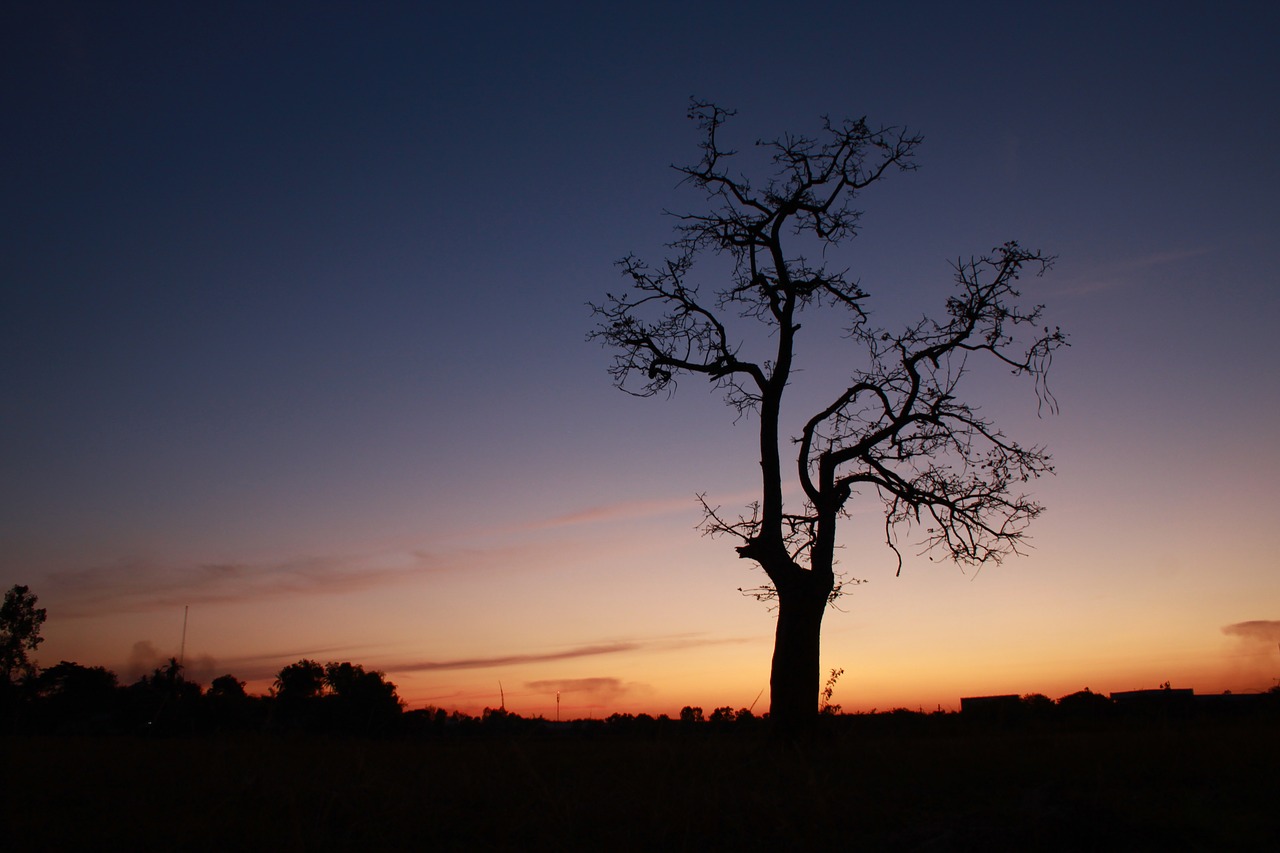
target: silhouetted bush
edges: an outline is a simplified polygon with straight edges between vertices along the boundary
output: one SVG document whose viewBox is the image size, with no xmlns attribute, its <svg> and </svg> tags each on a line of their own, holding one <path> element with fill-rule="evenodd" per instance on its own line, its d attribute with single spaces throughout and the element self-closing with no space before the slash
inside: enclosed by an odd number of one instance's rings
<svg viewBox="0 0 1280 853">
<path fill-rule="evenodd" d="M 245 683 L 229 674 L 214 678 L 206 695 L 212 698 L 234 701 L 246 698 Z"/>
<path fill-rule="evenodd" d="M 347 662 L 330 662 L 323 666 L 316 661 L 304 659 L 282 668 L 275 681 L 276 691 L 272 725 L 281 729 L 339 733 L 388 733 L 394 731 L 403 709 L 394 684 L 385 680 L 384 673 Z"/>
<path fill-rule="evenodd" d="M 1114 706 L 1110 698 L 1102 694 L 1094 693 L 1087 688 L 1082 690 L 1062 697 L 1057 700 L 1060 718 L 1071 720 L 1101 721 L 1109 719 L 1113 716 Z"/>
<path fill-rule="evenodd" d="M 73 662 L 62 661 L 56 666 L 43 670 L 34 682 L 39 711 L 38 718 L 40 730 L 64 733 L 100 733 L 112 731 L 115 727 L 119 700 L 119 688 L 116 674 L 102 667 L 85 667 Z"/>
</svg>

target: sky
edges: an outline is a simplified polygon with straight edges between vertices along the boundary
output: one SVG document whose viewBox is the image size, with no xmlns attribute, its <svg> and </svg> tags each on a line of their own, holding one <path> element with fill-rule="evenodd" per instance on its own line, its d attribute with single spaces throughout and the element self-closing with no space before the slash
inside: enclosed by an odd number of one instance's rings
<svg viewBox="0 0 1280 853">
<path fill-rule="evenodd" d="M 774 614 L 738 590 L 762 579 L 725 541 L 700 537 L 697 493 L 730 511 L 751 501 L 759 484 L 752 420 L 737 422 L 713 390 L 687 380 L 671 398 L 634 399 L 611 387 L 587 305 L 623 284 L 614 262 L 629 253 L 660 261 L 677 212 L 698 210 L 699 198 L 670 167 L 698 159 L 690 95 L 738 110 L 725 132 L 736 148 L 786 133 L 816 133 L 823 114 L 909 128 L 923 136 L 916 173 L 893 175 L 861 196 L 862 232 L 827 259 L 862 281 L 875 320 L 893 329 L 945 304 L 953 263 L 1013 239 L 1058 257 L 1053 270 L 1024 289 L 1070 337 L 1049 378 L 1061 412 L 1038 415 L 1033 389 L 998 372 L 975 375 L 974 397 L 1010 437 L 1050 448 L 1058 474 L 1033 486 L 1045 507 L 1025 557 L 966 571 L 907 548 L 900 577 L 873 499 L 856 507 L 841 533 L 841 571 L 864 581 L 824 621 L 822 667 L 844 669 L 833 696 L 846 710 L 957 707 L 960 696 L 1191 687 L 1200 692 L 1267 690 L 1280 676 L 1280 563 L 1272 539 L 1278 507 L 1280 380 L 1273 353 L 1280 308 L 1274 258 L 1280 220 L 1280 60 L 1273 46 L 1280 15 L 1273 3 L 791 3 L 219 3 L 3 3 L 0 20 L 0 585 L 27 584 L 48 612 L 37 662 L 110 666 L 128 683 L 173 654 L 202 683 L 229 672 L 264 693 L 281 667 L 300 659 L 347 660 L 385 671 L 409 707 L 484 708 L 563 716 L 677 712 L 682 705 L 766 709 Z M 857 362 L 849 342 L 818 328 L 801 342 L 787 435 Z"/>
</svg>

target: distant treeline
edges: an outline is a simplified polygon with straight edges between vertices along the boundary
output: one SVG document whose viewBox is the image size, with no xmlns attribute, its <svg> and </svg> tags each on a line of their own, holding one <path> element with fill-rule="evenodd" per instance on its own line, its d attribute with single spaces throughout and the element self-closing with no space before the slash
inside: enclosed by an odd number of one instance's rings
<svg viewBox="0 0 1280 853">
<path fill-rule="evenodd" d="M 87 667 L 67 660 L 0 688 L 0 706 L 5 731 L 70 734 L 128 733 L 191 733 L 244 730 L 381 733 L 398 730 L 404 705 L 382 672 L 347 662 L 321 663 L 305 659 L 282 668 L 267 696 L 247 694 L 244 682 L 229 674 L 215 678 L 207 689 L 184 677 L 182 665 L 174 658 L 128 686 L 119 684 L 117 674 L 103 667 Z"/>
<path fill-rule="evenodd" d="M 408 712 L 385 673 L 347 662 L 298 661 L 281 669 L 267 695 L 248 695 L 243 682 L 228 674 L 214 679 L 207 689 L 184 677 L 182 665 L 173 659 L 130 685 L 120 685 L 114 671 L 63 661 L 0 689 L 0 710 L 4 733 L 57 734 L 189 734 L 246 731 L 373 735 L 422 734 L 442 735 L 610 733 L 644 735 L 763 731 L 769 714 L 756 715 L 749 709 L 684 707 L 677 716 L 619 713 L 603 718 L 552 721 L 539 716 L 527 718 L 504 708 L 485 708 L 479 716 L 432 707 Z M 1107 695 L 1084 690 L 1054 700 L 1039 694 L 965 698 L 960 712 L 897 709 L 848 714 L 839 713 L 839 706 L 825 705 L 820 721 L 828 731 L 852 730 L 939 733 L 958 730 L 1093 726 L 1155 720 L 1196 720 L 1259 717 L 1280 718 L 1280 686 L 1260 694 L 1194 696 L 1191 691 L 1166 689 Z"/>
</svg>

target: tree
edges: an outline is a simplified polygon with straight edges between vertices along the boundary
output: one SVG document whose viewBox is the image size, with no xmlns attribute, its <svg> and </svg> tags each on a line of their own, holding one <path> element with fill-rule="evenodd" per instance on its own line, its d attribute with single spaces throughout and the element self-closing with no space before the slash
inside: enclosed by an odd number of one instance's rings
<svg viewBox="0 0 1280 853">
<path fill-rule="evenodd" d="M 315 660 L 303 659 L 295 663 L 285 666 L 278 674 L 274 684 L 281 700 L 286 702 L 310 699 L 320 696 L 325 686 L 325 668 Z"/>
<path fill-rule="evenodd" d="M 1041 405 L 1056 406 L 1044 383 L 1053 353 L 1066 342 L 1061 332 L 1043 325 L 1040 306 L 1021 307 L 1016 282 L 1023 271 L 1044 272 L 1053 259 L 1012 243 L 953 265 L 954 290 L 938 319 L 925 319 L 894 332 L 874 327 L 864 307 L 867 295 L 856 281 L 818 261 L 855 236 L 860 215 L 853 205 L 860 192 L 895 171 L 912 171 L 920 137 L 894 127 L 874 128 L 864 120 L 825 120 L 815 137 L 788 135 L 756 144 L 767 157 L 767 177 L 759 184 L 729 168 L 734 153 L 721 142 L 723 124 L 734 113 L 711 103 L 693 101 L 690 112 L 703 134 L 700 162 L 675 169 L 705 198 L 705 209 L 678 216 L 672 256 L 654 267 L 631 255 L 618 262 L 631 289 L 591 307 L 599 323 L 590 336 L 615 352 L 609 372 L 618 388 L 641 397 L 673 391 L 680 377 L 702 377 L 724 391 L 728 406 L 757 420 L 759 436 L 760 498 L 735 519 L 701 496 L 705 534 L 735 538 L 737 554 L 762 568 L 768 580 L 752 592 L 776 604 L 777 620 L 771 679 L 771 717 L 782 729 L 805 727 L 817 719 L 821 622 L 827 606 L 846 590 L 836 571 L 837 523 L 849 519 L 854 496 L 874 495 L 882 504 L 886 542 L 901 569 L 900 535 L 923 535 L 921 544 L 963 564 L 995 562 L 1018 551 L 1028 524 L 1042 508 L 1020 490 L 1027 481 L 1053 471 L 1046 451 L 1011 441 L 958 395 L 971 359 L 981 356 L 1032 380 Z M 818 309 L 841 312 L 852 350 L 861 352 L 824 406 L 797 421 L 795 472 L 804 497 L 798 506 L 784 503 L 782 397 L 793 377 L 801 313 Z M 695 262 L 709 256 L 728 258 L 723 284 L 705 295 L 694 277 Z"/>
<path fill-rule="evenodd" d="M 275 694 L 274 715 L 281 726 L 309 729 L 323 724 L 324 709 L 320 700 L 325 691 L 325 667 L 318 662 L 307 658 L 281 668 L 274 682 Z"/>
<path fill-rule="evenodd" d="M 117 674 L 101 666 L 88 667 L 64 660 L 55 666 L 42 670 L 38 679 L 38 691 L 42 698 L 48 699 L 56 697 L 75 701 L 80 704 L 89 704 L 91 700 L 97 700 L 114 693 L 118 688 Z"/>
<path fill-rule="evenodd" d="M 27 653 L 35 650 L 44 639 L 40 636 L 41 625 L 46 621 L 46 610 L 35 606 L 39 598 L 26 586 L 15 584 L 5 595 L 0 610 L 0 667 L 3 671 L 5 687 L 14 684 L 19 677 L 34 675 L 34 668 Z"/>
<path fill-rule="evenodd" d="M 399 708 L 395 684 L 385 680 L 385 673 L 378 670 L 365 670 L 363 666 L 344 662 L 329 662 L 325 667 L 324 683 L 338 697 L 356 702 L 389 703 Z"/>
<path fill-rule="evenodd" d="M 679 718 L 681 722 L 687 724 L 700 723 L 704 721 L 703 710 L 700 706 L 685 706 L 680 710 Z"/>
<path fill-rule="evenodd" d="M 207 693 L 209 697 L 217 700 L 238 701 L 246 699 L 245 683 L 230 674 L 225 674 L 212 680 L 210 687 Z"/>
<path fill-rule="evenodd" d="M 375 670 L 365 670 L 362 665 L 355 665 L 348 662 L 330 662 L 325 667 L 325 683 L 332 692 L 332 698 L 336 703 L 341 724 L 348 727 L 374 728 L 389 725 L 402 713 L 402 704 L 396 692 L 396 685 L 385 680 L 385 673 Z"/>
<path fill-rule="evenodd" d="M 117 708 L 119 693 L 118 681 L 115 673 L 101 666 L 87 667 L 65 660 L 52 667 L 42 669 L 35 683 L 39 702 L 36 715 L 41 725 L 53 730 L 100 731 L 110 728 Z"/>
</svg>

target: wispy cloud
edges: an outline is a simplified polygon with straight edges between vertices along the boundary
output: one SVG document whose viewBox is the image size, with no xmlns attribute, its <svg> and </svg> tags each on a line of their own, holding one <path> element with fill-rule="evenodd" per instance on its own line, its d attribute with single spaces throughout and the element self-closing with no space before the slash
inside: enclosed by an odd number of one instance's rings
<svg viewBox="0 0 1280 853">
<path fill-rule="evenodd" d="M 306 648 L 297 648 L 287 651 L 275 651 L 246 655 L 241 655 L 228 659 L 228 663 L 250 666 L 257 664 L 269 664 L 281 661 L 292 662 L 303 659 L 331 659 L 336 655 L 348 655 L 361 648 L 348 645 L 337 646 Z"/>
<path fill-rule="evenodd" d="M 525 531 L 545 530 L 571 526 L 655 517 L 675 512 L 698 513 L 698 504 L 695 494 L 686 497 L 622 501 L 588 507 L 574 512 L 531 522 L 519 529 Z M 759 497 L 754 491 L 737 493 L 719 498 L 725 503 L 732 505 L 740 504 L 744 505 Z"/>
<path fill-rule="evenodd" d="M 580 646 L 567 649 L 537 653 L 510 654 L 437 661 L 419 661 L 400 663 L 390 668 L 396 671 L 434 671 L 475 669 L 511 666 L 613 654 L 637 650 L 641 645 L 631 642 L 615 642 L 593 645 Z"/>
<path fill-rule="evenodd" d="M 591 706 L 614 706 L 624 697 L 631 694 L 651 692 L 651 686 L 638 682 L 625 682 L 615 677 L 590 677 L 588 678 L 548 679 L 525 682 L 523 686 L 527 690 L 548 696 L 552 694 L 572 697 L 571 705 L 576 707 Z"/>
<path fill-rule="evenodd" d="M 1223 627 L 1221 632 L 1227 635 L 1239 637 L 1247 641 L 1270 644 L 1280 644 L 1280 620 L 1254 620 L 1231 624 Z"/>
<path fill-rule="evenodd" d="M 379 553 L 312 555 L 277 561 L 188 563 L 150 559 L 121 559 L 111 563 L 50 573 L 47 590 L 50 602 L 58 601 L 59 617 L 96 616 L 104 612 L 143 612 L 195 604 L 232 604 L 319 595 L 345 595 L 461 569 L 525 565 L 536 552 L 553 550 L 562 555 L 571 545 L 560 543 L 507 543 L 498 546 L 432 549 L 423 548 Z"/>
<path fill-rule="evenodd" d="M 50 577 L 50 597 L 63 600 L 60 616 L 81 616 L 98 614 L 108 609 L 118 612 L 140 612 L 192 604 L 214 604 L 318 594 L 348 594 L 423 574 L 437 567 L 438 560 L 426 554 L 413 552 L 374 559 L 356 556 L 311 556 L 270 563 L 209 563 L 185 566 L 144 559 L 121 560 L 109 565 L 54 572 Z"/>
<path fill-rule="evenodd" d="M 693 496 L 680 499 L 665 499 L 626 501 L 589 507 L 570 513 L 532 522 L 521 529 L 530 531 L 552 529 L 570 526 L 658 516 L 677 511 L 688 511 L 697 506 Z"/>
<path fill-rule="evenodd" d="M 538 680 L 524 683 L 524 688 L 540 692 L 552 692 L 563 693 L 586 692 L 592 693 L 603 692 L 615 694 L 623 692 L 624 688 L 623 683 L 620 679 L 611 677 L 593 677 L 587 678 Z"/>
<path fill-rule="evenodd" d="M 388 672 L 415 672 L 478 669 L 534 664 L 643 651 L 658 652 L 678 651 L 696 647 L 749 642 L 758 638 L 720 638 L 697 635 L 675 635 L 639 640 L 616 640 L 536 652 L 512 653 L 434 661 L 405 661 L 386 664 Z"/>
<path fill-rule="evenodd" d="M 1203 256 L 1213 251 L 1212 247 L 1195 247 L 1197 248 L 1182 249 L 1151 253 L 1132 258 L 1113 267 L 1113 269 L 1124 271 L 1138 270 L 1161 266 Z"/>
<path fill-rule="evenodd" d="M 678 511 L 696 513 L 695 497 L 628 501 L 592 507 L 530 523 L 514 529 L 478 531 L 466 538 L 467 547 L 458 547 L 458 543 L 378 553 L 344 553 L 309 555 L 274 561 L 231 561 L 203 562 L 127 557 L 94 565 L 64 569 L 50 573 L 47 587 L 42 592 L 64 618 L 95 616 L 107 612 L 123 613 L 146 612 L 190 605 L 231 604 L 320 595 L 347 595 L 458 569 L 528 565 L 537 552 L 553 552 L 560 557 L 580 544 L 571 539 L 554 543 L 515 536 L 572 526 L 646 518 Z M 754 494 L 726 496 L 726 503 L 747 503 Z"/>
<path fill-rule="evenodd" d="M 1220 628 L 1224 635 L 1235 638 L 1234 649 L 1225 662 L 1227 670 L 1238 683 L 1250 684 L 1253 689 L 1262 690 L 1274 684 L 1275 664 L 1280 645 L 1280 620 L 1250 620 L 1227 625 Z"/>
<path fill-rule="evenodd" d="M 1049 279 L 1046 290 L 1056 295 L 1071 296 L 1085 295 L 1124 287 L 1133 283 L 1133 274 L 1147 270 L 1183 262 L 1212 253 L 1214 249 L 1210 246 L 1151 253 L 1108 264 L 1104 267 L 1086 271 L 1071 279 L 1061 280 L 1056 277 Z"/>
</svg>

